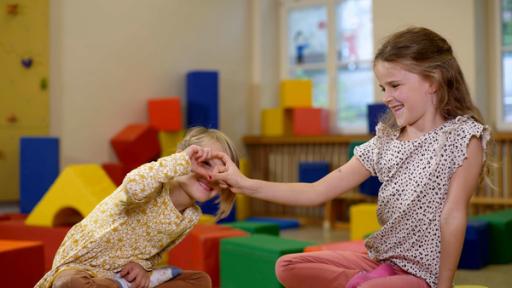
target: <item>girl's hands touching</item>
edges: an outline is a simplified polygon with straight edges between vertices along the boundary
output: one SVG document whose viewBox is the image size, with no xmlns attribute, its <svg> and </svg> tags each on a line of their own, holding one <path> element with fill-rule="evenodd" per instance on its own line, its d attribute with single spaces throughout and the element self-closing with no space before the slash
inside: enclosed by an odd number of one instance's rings
<svg viewBox="0 0 512 288">
<path fill-rule="evenodd" d="M 211 149 L 195 145 L 191 145 L 185 149 L 184 152 L 189 158 L 191 162 L 191 168 L 192 172 L 200 175 L 208 179 L 211 172 L 206 169 L 202 163 L 202 162 L 207 160 L 211 158 L 211 153 L 212 155 Z"/>
<path fill-rule="evenodd" d="M 128 262 L 122 269 L 119 274 L 122 277 L 126 280 L 131 283 L 131 288 L 148 288 L 150 283 L 150 272 L 146 271 L 140 264 L 133 262 Z"/>
</svg>

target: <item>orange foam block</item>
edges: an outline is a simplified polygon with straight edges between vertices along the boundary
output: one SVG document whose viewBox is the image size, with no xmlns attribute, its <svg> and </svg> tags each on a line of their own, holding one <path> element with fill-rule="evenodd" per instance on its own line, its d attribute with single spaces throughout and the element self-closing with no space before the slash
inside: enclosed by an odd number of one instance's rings
<svg viewBox="0 0 512 288">
<path fill-rule="evenodd" d="M 299 136 L 304 136 L 323 135 L 328 134 L 329 130 L 329 112 L 327 109 L 315 108 L 293 108 L 292 118 L 293 134 Z"/>
<path fill-rule="evenodd" d="M 149 121 L 152 127 L 153 127 L 157 130 L 161 131 L 176 132 L 182 129 L 182 117 L 180 99 L 181 98 L 175 97 L 171 98 L 153 99 L 148 100 L 148 109 Z"/>
<path fill-rule="evenodd" d="M 304 250 L 304 252 L 326 251 L 350 251 L 354 252 L 367 253 L 367 250 L 364 244 L 364 240 L 353 240 L 355 241 L 350 241 L 336 242 L 318 245 L 314 245 L 306 247 Z"/>
<path fill-rule="evenodd" d="M 119 163 L 103 163 L 102 166 L 103 169 L 107 174 L 112 181 L 116 186 L 120 186 L 121 185 L 124 178 L 129 171 L 126 167 Z"/>
<path fill-rule="evenodd" d="M 1 275 L 3 275 L 1 282 L 3 287 L 10 287 L 27 288 L 34 287 L 35 285 L 44 274 L 44 261 L 43 244 L 40 242 L 29 241 L 7 240 L 0 239 L 0 267 Z"/>
<path fill-rule="evenodd" d="M 146 124 L 131 124 L 126 127 L 111 139 L 111 144 L 120 162 L 129 170 L 131 170 L 147 162 L 157 159 L 160 154 L 160 147 L 157 130 Z"/>
<path fill-rule="evenodd" d="M 53 259 L 56 252 L 69 229 L 69 227 L 48 227 L 30 226 L 26 225 L 22 219 L 14 219 L 10 220 L 0 220 L 0 239 L 10 240 L 31 241 L 36 241 L 41 242 L 44 247 L 44 258 L 43 265 L 41 269 L 45 272 L 50 270 L 52 265 Z M 26 258 L 23 263 L 28 263 L 30 258 Z M 19 287 L 17 286 L 4 286 L 7 287 Z M 32 288 L 35 283 L 31 286 Z"/>
<path fill-rule="evenodd" d="M 169 258 L 169 264 L 177 266 L 183 269 L 196 270 L 204 271 L 208 273 L 212 280 L 213 287 L 219 287 L 219 243 L 221 239 L 231 237 L 244 237 L 249 235 L 246 232 L 226 226 L 206 224 L 197 224 L 185 238 L 175 247 L 168 252 Z"/>
</svg>

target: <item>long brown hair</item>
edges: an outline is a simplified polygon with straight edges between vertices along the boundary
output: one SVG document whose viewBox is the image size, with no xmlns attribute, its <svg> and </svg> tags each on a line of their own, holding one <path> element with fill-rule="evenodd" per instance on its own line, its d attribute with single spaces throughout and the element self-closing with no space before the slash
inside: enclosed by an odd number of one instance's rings
<svg viewBox="0 0 512 288">
<path fill-rule="evenodd" d="M 184 138 L 177 146 L 177 151 L 179 152 L 184 150 L 191 145 L 203 146 L 207 140 L 212 140 L 220 144 L 225 152 L 239 168 L 239 155 L 233 142 L 222 132 L 216 129 L 209 129 L 202 127 L 194 127 L 187 130 L 187 132 Z M 223 189 L 220 191 L 219 204 L 219 209 L 216 216 L 219 219 L 226 217 L 231 210 L 235 199 L 235 194 L 228 189 Z"/>
<path fill-rule="evenodd" d="M 478 108 L 473 104 L 466 81 L 449 43 L 443 37 L 431 30 L 421 27 L 411 27 L 388 36 L 374 57 L 374 67 L 378 61 L 397 64 L 404 69 L 419 76 L 428 81 L 432 81 L 437 87 L 437 107 L 442 117 L 446 120 L 452 119 L 458 116 L 468 115 L 479 123 L 485 125 L 483 118 Z M 490 154 L 491 147 L 489 144 L 486 154 L 483 175 L 486 182 L 492 186 L 489 181 L 490 166 L 492 161 L 488 161 Z M 385 125 L 393 129 L 399 128 L 393 114 L 388 112 L 380 121 Z"/>
</svg>

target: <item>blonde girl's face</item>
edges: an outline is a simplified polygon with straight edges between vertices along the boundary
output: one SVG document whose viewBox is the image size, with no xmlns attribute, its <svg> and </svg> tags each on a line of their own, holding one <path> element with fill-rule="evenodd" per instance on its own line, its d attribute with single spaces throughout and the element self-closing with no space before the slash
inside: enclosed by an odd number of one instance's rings
<svg viewBox="0 0 512 288">
<path fill-rule="evenodd" d="M 210 182 L 204 177 L 194 173 L 191 173 L 187 175 L 176 177 L 175 179 L 178 184 L 188 196 L 195 201 L 203 202 L 209 200 L 219 194 L 220 190 L 218 183 Z M 203 160 L 200 164 L 205 170 L 213 172 L 214 169 L 219 166 L 224 166 L 223 162 L 220 159 L 214 158 Z M 205 140 L 199 145 L 205 148 L 210 148 L 212 153 L 215 152 L 221 152 L 226 153 L 220 144 L 213 140 Z"/>
<path fill-rule="evenodd" d="M 388 107 L 395 117 L 397 124 L 401 127 L 412 125 L 423 119 L 431 119 L 436 113 L 436 98 L 434 86 L 432 83 L 419 76 L 404 69 L 398 64 L 389 62 L 377 61 L 374 68 L 376 77 L 383 94 L 383 101 Z"/>
</svg>

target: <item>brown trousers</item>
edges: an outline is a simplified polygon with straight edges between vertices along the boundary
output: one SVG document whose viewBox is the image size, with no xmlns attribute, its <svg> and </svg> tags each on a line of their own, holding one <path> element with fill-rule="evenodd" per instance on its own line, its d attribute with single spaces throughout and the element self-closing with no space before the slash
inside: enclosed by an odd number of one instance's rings
<svg viewBox="0 0 512 288">
<path fill-rule="evenodd" d="M 93 277 L 92 275 L 84 271 L 78 270 L 65 270 L 59 273 L 53 284 L 52 288 L 118 288 L 120 287 L 117 282 L 111 279 Z M 199 271 L 189 271 L 185 270 L 179 276 L 157 286 L 156 288 L 187 288 L 198 287 L 211 288 L 211 279 L 207 273 Z"/>
</svg>

